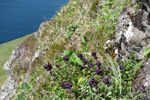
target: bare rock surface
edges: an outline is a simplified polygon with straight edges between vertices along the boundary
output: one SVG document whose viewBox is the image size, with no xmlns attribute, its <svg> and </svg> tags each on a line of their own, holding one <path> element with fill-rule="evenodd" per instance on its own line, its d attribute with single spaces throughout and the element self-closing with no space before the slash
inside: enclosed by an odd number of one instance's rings
<svg viewBox="0 0 150 100">
<path fill-rule="evenodd" d="M 142 5 L 140 8 L 136 8 L 136 10 L 134 7 L 128 6 L 126 8 L 122 13 L 118 19 L 115 28 L 115 44 L 117 48 L 116 51 L 118 51 L 118 55 L 120 55 L 120 54 L 125 56 L 128 58 L 130 55 L 131 54 L 138 60 L 146 59 L 144 62 L 142 71 L 140 73 L 137 78 L 135 82 L 135 86 L 138 87 L 141 85 L 145 85 L 149 91 L 150 87 L 150 59 L 149 57 L 145 58 L 142 53 L 146 50 L 145 49 L 150 47 L 150 0 L 139 0 L 138 3 Z"/>
</svg>

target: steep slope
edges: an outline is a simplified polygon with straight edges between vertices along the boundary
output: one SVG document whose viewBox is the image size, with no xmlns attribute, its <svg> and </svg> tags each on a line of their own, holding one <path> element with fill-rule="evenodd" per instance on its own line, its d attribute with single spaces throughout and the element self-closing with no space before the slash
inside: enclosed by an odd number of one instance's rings
<svg viewBox="0 0 150 100">
<path fill-rule="evenodd" d="M 100 84 L 99 83 L 99 88 L 100 92 L 96 90 L 89 88 L 86 95 L 89 99 L 98 98 L 109 99 L 113 97 L 116 99 L 121 99 L 130 90 L 130 83 L 123 83 L 127 80 L 123 78 L 121 84 L 121 78 L 120 70 L 117 63 L 110 58 L 108 54 L 113 55 L 114 51 L 111 46 L 106 51 L 103 47 L 108 39 L 114 38 L 115 30 L 115 25 L 118 17 L 123 9 L 125 5 L 130 4 L 130 0 L 123 1 L 121 0 L 70 0 L 68 4 L 61 9 L 61 10 L 57 12 L 57 16 L 49 21 L 42 23 L 39 28 L 37 32 L 32 35 L 28 37 L 18 46 L 14 50 L 10 58 L 4 66 L 4 70 L 6 71 L 9 76 L 6 83 L 2 87 L 2 91 L 0 94 L 0 98 L 3 100 L 8 100 L 11 98 L 18 100 L 21 98 L 24 100 L 24 98 L 32 100 L 52 99 L 65 99 L 69 98 L 73 99 L 77 98 L 82 98 L 82 94 L 86 91 L 78 90 L 81 86 L 76 83 L 78 79 L 83 80 L 79 77 L 85 77 L 85 81 L 95 79 L 90 77 L 92 76 L 99 80 Z M 96 65 L 97 65 L 99 68 L 102 62 L 102 68 L 106 70 L 104 74 L 111 76 L 112 84 L 105 92 L 101 94 L 105 89 L 105 84 L 110 85 L 105 80 L 109 80 L 109 78 L 96 76 L 94 71 L 96 70 L 96 74 L 99 74 L 99 69 L 96 69 Z M 65 87 L 63 81 L 69 81 L 73 78 L 73 83 L 66 83 L 69 84 L 74 84 L 73 91 L 68 91 L 72 93 L 65 94 L 64 90 L 61 87 Z M 82 59 L 83 62 L 76 57 L 79 52 L 84 54 L 86 59 L 90 59 L 87 66 L 82 66 L 87 61 Z M 74 60 L 69 60 L 69 65 L 67 62 L 63 62 L 61 56 L 70 56 Z M 47 68 L 49 62 L 53 66 L 53 70 L 49 75 L 49 70 L 51 70 Z M 88 56 L 95 50 L 98 56 L 93 55 L 96 60 Z M 81 73 L 83 67 L 88 69 L 92 62 L 97 63 L 93 65 L 94 67 L 89 70 L 84 69 Z M 60 71 L 57 68 L 56 61 L 62 67 Z M 57 72 L 64 78 L 59 77 L 58 79 L 55 79 Z M 89 84 L 93 82 L 90 86 L 92 87 L 94 82 L 98 86 L 97 81 L 89 81 Z M 129 84 L 129 89 L 125 89 L 127 88 L 121 86 L 125 84 Z M 72 69 L 73 66 L 77 68 L 78 73 Z M 75 73 L 69 76 L 67 73 L 71 72 Z M 18 90 L 17 87 L 21 87 L 19 88 L 23 90 Z M 73 77 L 76 73 L 78 76 Z M 116 91 L 111 88 L 115 87 Z M 104 81 L 100 81 L 101 77 Z M 104 83 L 101 88 L 101 83 Z M 113 70 L 111 73 L 109 69 Z M 97 62 L 101 60 L 101 63 Z M 133 64 L 137 65 L 137 62 Z M 69 66 L 68 68 L 63 66 Z M 44 69 L 48 69 L 48 72 Z M 66 79 L 67 76 L 70 79 Z M 129 66 L 125 64 L 124 66 Z M 63 83 L 60 85 L 61 81 Z M 79 66 L 81 69 L 78 69 Z M 79 74 L 83 73 L 83 75 Z M 125 71 L 121 72 L 124 73 Z M 90 92 L 93 91 L 93 93 Z"/>
</svg>

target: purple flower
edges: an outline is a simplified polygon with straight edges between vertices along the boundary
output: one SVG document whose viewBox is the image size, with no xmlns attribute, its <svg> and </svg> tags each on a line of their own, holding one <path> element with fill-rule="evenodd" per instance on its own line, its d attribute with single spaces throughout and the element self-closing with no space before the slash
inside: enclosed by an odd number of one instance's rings
<svg viewBox="0 0 150 100">
<path fill-rule="evenodd" d="M 71 91 L 72 83 L 73 82 L 62 82 L 61 85 L 64 89 L 70 89 Z"/>
<path fill-rule="evenodd" d="M 99 57 L 95 56 L 93 57 L 96 59 Z"/>
<path fill-rule="evenodd" d="M 56 67 L 59 68 L 60 66 L 56 64 Z"/>
<path fill-rule="evenodd" d="M 52 65 L 48 63 L 49 64 L 45 64 L 44 67 L 47 71 L 51 71 L 52 67 Z"/>
<path fill-rule="evenodd" d="M 103 76 L 104 72 L 104 70 L 97 68 L 96 70 L 96 74 L 99 75 Z"/>
<path fill-rule="evenodd" d="M 99 69 L 100 69 L 101 63 L 100 61 L 97 61 L 96 64 Z"/>
<path fill-rule="evenodd" d="M 92 52 L 91 54 L 93 57 L 96 56 L 96 52 Z"/>
<path fill-rule="evenodd" d="M 91 54 L 95 59 L 99 58 L 96 56 L 96 52 L 92 52 Z"/>
<path fill-rule="evenodd" d="M 68 56 L 64 56 L 63 59 L 68 62 L 70 57 Z"/>
<path fill-rule="evenodd" d="M 83 54 L 81 53 L 80 52 L 77 56 L 81 59 L 83 58 Z"/>
<path fill-rule="evenodd" d="M 85 94 L 84 92 L 82 95 L 83 98 L 86 98 L 87 96 L 86 92 Z"/>
<path fill-rule="evenodd" d="M 147 95 L 145 95 L 147 94 L 143 95 L 143 100 L 149 100 Z"/>
<path fill-rule="evenodd" d="M 120 66 L 120 70 L 122 70 L 124 68 L 121 64 Z"/>
<path fill-rule="evenodd" d="M 141 85 L 140 88 L 141 91 L 145 91 L 146 87 L 147 86 Z"/>
<path fill-rule="evenodd" d="M 94 79 L 96 78 L 92 77 L 88 83 L 91 87 L 97 86 L 98 85 L 98 81 Z"/>
<path fill-rule="evenodd" d="M 82 58 L 82 62 L 84 63 L 85 66 L 87 64 L 87 60 L 84 58 Z"/>
<path fill-rule="evenodd" d="M 103 83 L 107 84 L 108 85 L 112 84 L 111 83 L 111 81 L 110 77 L 103 77 L 103 80 L 102 78 Z"/>
</svg>

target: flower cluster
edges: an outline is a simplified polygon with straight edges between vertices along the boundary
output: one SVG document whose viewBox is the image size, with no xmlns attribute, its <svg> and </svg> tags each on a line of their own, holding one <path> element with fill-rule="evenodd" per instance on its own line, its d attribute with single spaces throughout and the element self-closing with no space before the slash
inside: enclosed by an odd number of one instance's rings
<svg viewBox="0 0 150 100">
<path fill-rule="evenodd" d="M 70 57 L 68 56 L 64 56 L 63 59 L 67 62 L 68 62 Z"/>
<path fill-rule="evenodd" d="M 72 83 L 73 82 L 62 82 L 61 85 L 64 89 L 70 89 L 71 91 Z"/>
<path fill-rule="evenodd" d="M 60 66 L 56 64 L 56 68 L 59 68 Z"/>
<path fill-rule="evenodd" d="M 80 52 L 77 56 L 81 59 L 83 59 L 83 54 L 81 53 Z"/>
<path fill-rule="evenodd" d="M 52 65 L 48 63 L 49 64 L 45 64 L 44 67 L 47 71 L 51 71 L 52 69 Z"/>
<path fill-rule="evenodd" d="M 99 58 L 95 55 L 98 54 L 96 52 L 92 52 L 91 54 L 95 59 Z"/>
<path fill-rule="evenodd" d="M 100 61 L 97 61 L 96 64 L 99 69 L 100 69 L 101 63 Z"/>
<path fill-rule="evenodd" d="M 81 59 L 84 65 L 88 64 L 87 63 L 87 60 L 84 58 L 82 53 L 79 53 L 77 56 Z"/>
<path fill-rule="evenodd" d="M 141 85 L 140 88 L 141 91 L 145 91 L 146 87 L 147 86 Z"/>
<path fill-rule="evenodd" d="M 92 88 L 93 87 L 98 85 L 98 81 L 94 79 L 96 78 L 94 77 L 92 77 L 89 82 L 89 84 Z"/>
<path fill-rule="evenodd" d="M 111 81 L 110 77 L 105 77 L 107 76 L 103 77 L 102 81 L 104 81 L 102 82 L 108 85 L 112 84 L 111 83 Z"/>
<path fill-rule="evenodd" d="M 96 74 L 99 75 L 103 76 L 104 72 L 104 68 L 103 70 L 99 68 L 96 69 Z"/>
<path fill-rule="evenodd" d="M 119 66 L 120 70 L 123 70 L 124 67 L 121 65 L 120 64 L 120 68 Z"/>
<path fill-rule="evenodd" d="M 143 96 L 143 100 L 149 100 L 147 95 L 145 93 Z"/>
</svg>

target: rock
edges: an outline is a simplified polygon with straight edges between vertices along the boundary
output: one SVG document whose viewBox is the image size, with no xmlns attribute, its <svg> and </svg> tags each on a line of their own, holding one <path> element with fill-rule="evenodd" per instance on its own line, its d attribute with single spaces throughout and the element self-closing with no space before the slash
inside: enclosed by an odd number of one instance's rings
<svg viewBox="0 0 150 100">
<path fill-rule="evenodd" d="M 145 23 L 145 19 L 149 17 L 150 16 L 146 16 L 142 13 L 146 13 L 145 11 L 141 10 L 139 10 L 137 14 L 132 18 L 129 17 L 131 16 L 126 14 L 129 12 L 137 13 L 134 11 L 136 10 L 132 8 L 128 8 L 125 12 L 121 14 L 121 15 L 118 19 L 118 23 L 117 21 L 115 32 L 116 30 L 116 36 L 115 34 L 116 39 L 115 41 L 118 45 L 119 43 L 118 49 L 122 51 L 126 57 L 129 57 L 130 54 L 134 54 L 132 55 L 138 59 L 142 59 L 145 57 L 142 55 L 145 49 L 149 46 L 150 40 L 148 37 L 149 37 L 148 30 L 146 29 L 150 26 L 148 24 L 144 26 L 140 23 Z M 138 17 L 135 16 L 140 16 L 140 18 Z M 141 22 L 139 21 L 140 19 L 141 21 Z"/>
<path fill-rule="evenodd" d="M 18 47 L 16 47 L 13 51 L 11 56 L 9 60 L 5 63 L 4 68 L 4 69 L 7 73 L 9 76 L 7 79 L 7 80 L 3 85 L 1 88 L 0 99 L 1 100 L 8 100 L 14 96 L 16 90 L 16 86 L 17 84 L 13 75 L 11 71 L 11 65 L 19 56 L 20 55 L 18 51 Z"/>
<path fill-rule="evenodd" d="M 141 8 L 135 8 L 128 6 L 126 8 L 117 20 L 117 22 L 115 28 L 115 37 L 116 51 L 121 52 L 122 56 L 124 56 L 128 58 L 130 55 L 131 53 L 137 60 L 141 60 L 146 58 L 143 56 L 143 52 L 144 52 L 146 48 L 150 47 L 150 0 L 139 0 L 138 4 L 139 3 L 143 5 L 142 6 Z M 145 61 L 144 60 L 143 68 L 139 74 L 138 72 L 137 78 L 136 78 L 134 83 L 136 87 L 138 87 L 142 85 L 146 86 L 147 90 L 149 90 L 150 88 L 150 58 L 147 57 Z"/>
</svg>

